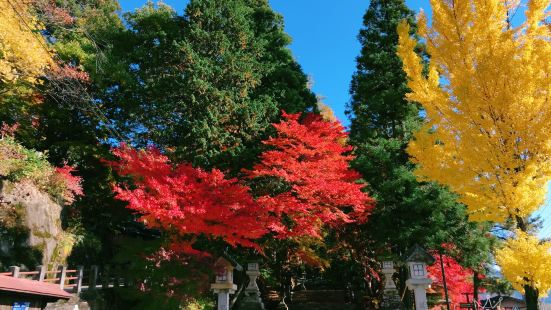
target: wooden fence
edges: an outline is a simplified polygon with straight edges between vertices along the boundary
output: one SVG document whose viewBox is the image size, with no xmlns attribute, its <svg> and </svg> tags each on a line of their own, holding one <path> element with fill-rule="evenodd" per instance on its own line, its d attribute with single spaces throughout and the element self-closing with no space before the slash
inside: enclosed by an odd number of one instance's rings
<svg viewBox="0 0 551 310">
<path fill-rule="evenodd" d="M 109 266 L 100 267 L 93 265 L 88 270 L 81 266 L 71 269 L 66 266 L 60 266 L 52 270 L 48 270 L 46 266 L 38 265 L 34 271 L 22 271 L 20 267 L 16 266 L 11 266 L 9 272 L 0 272 L 0 275 L 9 276 L 16 278 L 20 278 L 43 282 L 58 284 L 60 288 L 68 292 L 77 293 L 87 290 L 113 288 L 130 286 L 128 277 L 124 277 L 122 271 L 122 266 L 115 267 Z"/>
</svg>

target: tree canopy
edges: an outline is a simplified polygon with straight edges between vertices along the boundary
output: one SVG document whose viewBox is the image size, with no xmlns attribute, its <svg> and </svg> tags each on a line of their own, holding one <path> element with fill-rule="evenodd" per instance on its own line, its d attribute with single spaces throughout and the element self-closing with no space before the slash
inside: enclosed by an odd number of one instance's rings
<svg viewBox="0 0 551 310">
<path fill-rule="evenodd" d="M 254 1 L 236 0 L 228 1 L 194 0 L 189 3 L 183 16 L 179 16 L 167 5 L 150 3 L 135 12 L 124 14 L 128 27 L 113 37 L 113 47 L 109 52 L 109 63 L 115 67 L 104 74 L 101 99 L 116 127 L 123 135 L 144 146 L 151 143 L 163 148 L 174 148 L 178 158 L 207 167 L 241 169 L 240 163 L 252 160 L 258 153 L 259 142 L 266 135 L 271 123 L 279 118 L 281 108 L 293 114 L 315 108 L 316 99 L 307 87 L 307 79 L 287 48 L 290 40 L 283 30 L 282 17 L 271 10 L 267 1 Z"/>
<path fill-rule="evenodd" d="M 341 144 L 346 135 L 338 122 L 323 121 L 319 115 L 309 114 L 300 122 L 300 114 L 285 115 L 282 123 L 274 124 L 277 135 L 263 142 L 274 148 L 261 154 L 261 161 L 248 174 L 248 178 L 261 178 L 266 182 L 283 182 L 277 194 L 270 190 L 266 193 L 266 183 L 260 196 L 254 198 L 249 187 L 235 179 L 227 179 L 220 170 L 205 171 L 188 163 L 183 163 L 172 166 L 167 157 L 154 148 L 138 151 L 124 145 L 112 151 L 120 159 L 109 163 L 123 176 L 132 176 L 133 188 L 123 185 L 115 187 L 116 198 L 129 202 L 128 207 L 141 215 L 140 220 L 150 227 L 177 232 L 177 236 L 192 238 L 202 234 L 215 238 L 219 238 L 233 246 L 241 245 L 262 250 L 255 241 L 268 233 L 272 233 L 278 238 L 309 236 L 320 238 L 323 226 L 340 226 L 357 221 L 365 221 L 374 203 L 361 189 L 362 185 L 355 183 L 359 175 L 348 168 L 348 161 L 353 157 L 344 155 L 349 149 Z M 192 241 L 186 244 L 191 250 Z"/>
</svg>

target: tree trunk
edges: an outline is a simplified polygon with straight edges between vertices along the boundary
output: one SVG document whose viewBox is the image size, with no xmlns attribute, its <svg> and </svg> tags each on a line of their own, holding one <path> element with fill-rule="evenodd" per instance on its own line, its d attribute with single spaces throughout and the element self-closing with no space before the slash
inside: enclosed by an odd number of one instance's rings
<svg viewBox="0 0 551 310">
<path fill-rule="evenodd" d="M 443 260 L 443 256 L 441 251 L 439 251 L 440 263 L 441 270 L 442 274 L 442 278 L 445 295 L 446 307 L 447 310 L 450 310 L 450 305 L 448 291 L 446 279 L 445 270 Z"/>
<path fill-rule="evenodd" d="M 480 284 L 479 274 L 478 271 L 474 271 L 473 274 L 473 289 L 474 287 L 473 294 L 473 302 L 476 303 L 477 303 L 479 298 L 478 293 L 479 288 Z"/>
<path fill-rule="evenodd" d="M 528 285 L 524 285 L 525 294 L 525 298 L 526 302 L 527 310 L 538 310 L 538 304 L 539 294 L 538 290 Z"/>
<path fill-rule="evenodd" d="M 527 305 L 527 310 L 538 310 L 539 305 L 538 304 L 539 295 L 539 291 L 536 289 L 528 285 L 524 285 L 526 305 Z M 526 221 L 522 218 L 518 216 L 515 217 L 517 223 L 517 227 L 522 231 L 524 232 L 528 232 L 528 225 Z"/>
</svg>

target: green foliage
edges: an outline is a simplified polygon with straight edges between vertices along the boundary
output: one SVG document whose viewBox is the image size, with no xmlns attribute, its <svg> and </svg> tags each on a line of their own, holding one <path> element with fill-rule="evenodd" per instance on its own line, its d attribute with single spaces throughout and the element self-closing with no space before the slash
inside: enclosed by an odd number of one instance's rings
<svg viewBox="0 0 551 310">
<path fill-rule="evenodd" d="M 65 193 L 67 189 L 66 184 L 63 179 L 57 175 L 54 168 L 47 160 L 44 154 L 24 147 L 18 143 L 11 137 L 5 137 L 0 140 L 0 179 L 8 180 L 12 182 L 29 181 L 33 183 L 40 190 L 49 194 L 55 201 L 62 202 Z"/>
<path fill-rule="evenodd" d="M 211 257 L 191 256 L 182 254 L 170 249 L 160 238 L 139 239 L 123 237 L 118 240 L 116 245 L 118 252 L 113 261 L 116 264 L 123 264 L 123 270 L 124 274 L 133 278 L 136 285 L 117 292 L 121 299 L 132 305 L 132 309 L 179 309 L 188 307 L 193 310 L 192 305 L 204 304 L 208 309 L 208 303 L 201 300 L 204 295 L 209 296 L 210 283 L 212 278 L 212 268 L 215 258 Z"/>
<path fill-rule="evenodd" d="M 196 164 L 231 169 L 236 172 L 252 164 L 261 149 L 260 141 L 271 133 L 271 123 L 279 121 L 281 109 L 291 113 L 315 109 L 316 99 L 307 86 L 307 78 L 287 47 L 291 39 L 283 32 L 283 18 L 271 10 L 267 1 L 238 0 L 226 1 L 191 1 L 183 16 L 179 16 L 168 6 L 149 3 L 139 10 L 120 16 L 118 2 L 113 0 L 69 1 L 36 0 L 36 11 L 46 28 L 45 34 L 57 55 L 56 60 L 63 65 L 69 65 L 84 78 L 78 79 L 60 75 L 57 71 L 48 72 L 43 82 L 27 94 L 0 98 L 0 117 L 11 124 L 17 122 L 21 125 L 15 136 L 24 146 L 49 154 L 46 162 L 59 166 L 66 162 L 77 167 L 76 173 L 83 179 L 82 187 L 86 195 L 63 211 L 63 227 L 76 238 L 69 264 L 107 264 L 116 260 L 136 263 L 131 270 L 152 280 L 154 294 L 144 296 L 140 291 L 112 293 L 118 295 L 104 297 L 110 302 L 118 298 L 147 309 L 145 303 L 164 298 L 166 278 L 172 274 L 184 277 L 195 267 L 165 264 L 158 272 L 138 254 L 121 245 L 119 240 L 124 239 L 138 250 L 153 252 L 159 244 L 151 245 L 145 240 L 158 237 L 155 232 L 135 223 L 135 216 L 125 209 L 123 203 L 113 199 L 111 184 L 118 178 L 100 159 L 109 157 L 109 147 L 120 140 L 114 129 L 135 145 L 155 144 L 176 158 L 192 161 Z M 177 288 L 178 292 L 194 295 L 197 286 L 184 285 Z M 215 247 L 219 251 L 226 246 L 204 241 L 204 247 Z"/>
<path fill-rule="evenodd" d="M 493 293 L 507 296 L 513 294 L 514 290 L 514 289 L 511 283 L 505 279 L 501 277 L 497 276 L 491 276 L 484 278 L 482 281 L 482 286 L 486 288 L 488 293 Z"/>
<path fill-rule="evenodd" d="M 51 173 L 52 168 L 48 161 L 45 158 L 44 154 L 31 150 L 25 148 L 19 144 L 11 137 L 6 137 L 0 140 L 0 153 L 2 157 L 2 161 L 0 163 L 0 175 L 9 180 L 15 182 L 25 178 L 30 179 L 39 184 L 45 183 L 44 179 Z"/>
<path fill-rule="evenodd" d="M 111 0 L 94 0 L 90 1 L 68 0 L 61 3 L 44 0 L 37 0 L 35 5 L 38 15 L 46 26 L 47 35 L 55 39 L 53 46 L 60 60 L 74 65 L 83 69 L 88 73 L 93 74 L 102 69 L 105 61 L 103 52 L 108 46 L 106 39 L 110 37 L 116 29 L 122 29 L 123 25 L 118 13 L 120 7 L 117 1 Z"/>
<path fill-rule="evenodd" d="M 406 83 L 406 76 L 402 69 L 402 62 L 396 54 L 396 47 L 398 42 L 397 25 L 401 20 L 406 19 L 411 25 L 415 25 L 414 13 L 408 8 L 402 0 L 396 0 L 384 1 L 376 0 L 370 2 L 370 5 L 363 18 L 363 27 L 360 31 L 358 38 L 362 46 L 361 53 L 356 59 L 357 65 L 357 71 L 353 74 L 350 90 L 352 99 L 347 111 L 352 121 L 351 128 L 351 140 L 357 144 L 363 142 L 367 139 L 380 138 L 387 139 L 397 147 L 395 143 L 399 143 L 409 139 L 412 130 L 418 127 L 419 118 L 417 105 L 406 103 L 404 96 L 408 89 Z M 397 155 L 400 162 L 404 162 L 404 154 L 400 152 L 388 152 L 388 156 Z"/>
<path fill-rule="evenodd" d="M 316 100 L 307 87 L 307 79 L 287 48 L 290 40 L 283 30 L 283 22 L 281 16 L 273 12 L 266 1 L 236 0 L 226 1 L 192 0 L 187 7 L 184 16 L 179 16 L 167 5 L 149 3 L 144 7 L 123 17 L 130 28 L 120 32 L 115 39 L 117 43 L 109 52 L 108 61 L 111 69 L 102 76 L 102 100 L 118 130 L 135 142 L 142 145 L 152 143 L 164 149 L 172 149 L 177 157 L 203 166 L 240 169 L 245 162 L 251 163 L 258 151 L 259 141 L 266 135 L 271 123 L 278 119 L 282 109 L 292 113 L 314 108 Z"/>
</svg>

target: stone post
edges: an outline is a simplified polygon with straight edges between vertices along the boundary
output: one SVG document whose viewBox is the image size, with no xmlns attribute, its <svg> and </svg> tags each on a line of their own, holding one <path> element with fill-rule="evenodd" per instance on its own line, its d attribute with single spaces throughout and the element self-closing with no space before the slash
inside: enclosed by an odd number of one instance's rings
<svg viewBox="0 0 551 310">
<path fill-rule="evenodd" d="M 20 267 L 18 266 L 10 266 L 9 269 L 10 267 L 11 276 L 14 278 L 19 278 L 20 271 Z"/>
<path fill-rule="evenodd" d="M 249 278 L 249 283 L 245 290 L 245 296 L 243 300 L 241 305 L 240 310 L 264 310 L 264 305 L 260 297 L 260 291 L 256 282 L 256 280 L 260 274 L 259 268 L 259 264 L 256 262 L 251 262 L 247 264 L 247 269 L 246 273 Z"/>
<path fill-rule="evenodd" d="M 392 291 L 396 290 L 396 286 L 392 278 L 395 272 L 394 263 L 393 261 L 383 261 L 383 267 L 382 272 L 384 275 L 385 281 L 384 290 L 387 291 Z"/>
<path fill-rule="evenodd" d="M 63 290 L 65 286 L 66 276 L 67 266 L 62 265 L 62 266 L 59 267 L 59 275 L 60 273 L 59 281 L 59 285 L 62 290 Z"/>
<path fill-rule="evenodd" d="M 394 262 L 390 260 L 386 260 L 388 261 L 383 261 L 382 266 L 382 272 L 384 276 L 385 281 L 383 298 L 381 306 L 382 309 L 401 309 L 403 308 L 400 296 L 396 288 L 395 282 L 394 282 L 392 277 L 396 271 L 394 267 Z"/>
<path fill-rule="evenodd" d="M 218 310 L 229 310 L 229 294 L 230 296 L 229 290 L 219 290 L 217 294 L 218 296 L 217 300 Z"/>
<path fill-rule="evenodd" d="M 35 270 L 39 272 L 36 280 L 42 282 L 44 281 L 46 274 L 47 269 L 46 266 L 42 265 L 38 265 Z"/>
<path fill-rule="evenodd" d="M 420 310 L 428 310 L 426 290 L 432 282 L 432 280 L 427 278 L 425 279 L 409 279 L 405 282 L 408 288 L 414 291 L 415 299 L 415 309 Z"/>
<path fill-rule="evenodd" d="M 78 266 L 77 269 L 76 275 L 77 279 L 76 280 L 76 284 L 74 288 L 74 293 L 80 294 L 82 290 L 82 284 L 84 273 L 84 267 L 82 266 Z"/>
</svg>

